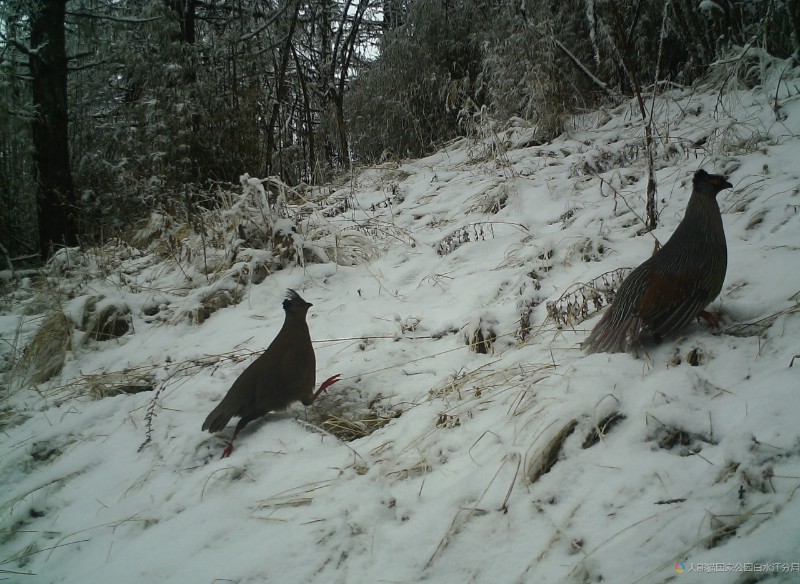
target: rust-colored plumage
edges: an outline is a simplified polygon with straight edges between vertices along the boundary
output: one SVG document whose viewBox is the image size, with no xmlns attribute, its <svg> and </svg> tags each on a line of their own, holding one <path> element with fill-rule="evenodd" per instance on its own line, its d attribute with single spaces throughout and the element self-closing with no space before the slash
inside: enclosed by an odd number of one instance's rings
<svg viewBox="0 0 800 584">
<path fill-rule="evenodd" d="M 202 429 L 214 433 L 224 429 L 232 417 L 240 417 L 232 439 L 223 454 L 223 459 L 233 451 L 233 441 L 241 430 L 251 421 L 273 411 L 287 408 L 293 401 L 300 401 L 308 407 L 324 389 L 339 380 L 338 375 L 331 377 L 315 392 L 316 361 L 306 320 L 307 311 L 312 305 L 303 299 L 293 290 L 289 290 L 283 304 L 286 315 L 282 328 L 264 353 L 248 366 L 233 384 L 224 398 L 204 421 Z"/>
<path fill-rule="evenodd" d="M 709 174 L 701 169 L 696 172 L 693 179 L 693 190 L 683 219 L 665 245 L 638 267 L 625 279 L 612 303 L 581 347 L 590 353 L 624 351 L 636 345 L 647 335 L 656 340 L 676 334 L 694 318 L 704 315 L 709 321 L 716 320 L 702 310 L 720 294 L 725 277 L 727 264 L 727 249 L 721 216 L 715 196 L 722 190 L 733 186 L 722 176 Z"/>
</svg>

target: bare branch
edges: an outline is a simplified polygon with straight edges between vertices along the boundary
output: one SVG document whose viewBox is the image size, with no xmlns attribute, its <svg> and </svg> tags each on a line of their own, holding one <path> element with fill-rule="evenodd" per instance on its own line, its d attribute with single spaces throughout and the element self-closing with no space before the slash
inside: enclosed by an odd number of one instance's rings
<svg viewBox="0 0 800 584">
<path fill-rule="evenodd" d="M 101 20 L 107 20 L 117 22 L 132 24 L 141 24 L 160 20 L 164 17 L 159 16 L 147 18 L 121 17 L 99 14 L 83 11 L 67 11 L 66 16 L 83 17 Z"/>
<path fill-rule="evenodd" d="M 561 42 L 554 38 L 554 42 L 558 48 L 562 50 L 571 61 L 596 85 L 606 92 L 610 96 L 615 99 L 620 99 L 621 95 L 608 86 L 607 84 L 595 76 L 588 68 L 583 65 L 579 59 L 564 46 Z"/>
</svg>

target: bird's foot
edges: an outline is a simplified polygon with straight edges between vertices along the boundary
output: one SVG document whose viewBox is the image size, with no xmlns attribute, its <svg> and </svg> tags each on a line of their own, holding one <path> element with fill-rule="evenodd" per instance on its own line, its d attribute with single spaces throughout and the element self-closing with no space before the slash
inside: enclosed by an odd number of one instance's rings
<svg viewBox="0 0 800 584">
<path fill-rule="evenodd" d="M 704 310 L 703 310 L 698 314 L 698 318 L 701 318 L 707 322 L 710 327 L 714 328 L 719 328 L 720 325 L 718 316 L 714 313 Z"/>
<path fill-rule="evenodd" d="M 324 391 L 329 387 L 340 380 L 341 374 L 337 374 L 332 376 L 327 379 L 320 385 L 319 389 L 315 392 L 313 397 L 315 399 Z"/>
<path fill-rule="evenodd" d="M 230 456 L 233 451 L 234 447 L 233 445 L 233 441 L 232 441 L 227 444 L 227 445 L 223 451 L 221 456 L 220 459 L 224 459 Z"/>
</svg>

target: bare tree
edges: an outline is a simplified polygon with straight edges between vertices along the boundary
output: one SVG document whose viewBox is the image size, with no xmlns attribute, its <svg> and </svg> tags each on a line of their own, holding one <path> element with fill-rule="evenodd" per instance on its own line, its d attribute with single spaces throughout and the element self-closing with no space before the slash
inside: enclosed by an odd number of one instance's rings
<svg viewBox="0 0 800 584">
<path fill-rule="evenodd" d="M 277 63 L 275 65 L 276 74 L 275 85 L 275 92 L 271 112 L 267 123 L 265 157 L 267 168 L 267 173 L 271 174 L 273 170 L 273 159 L 276 149 L 276 142 L 275 133 L 281 106 L 287 98 L 287 70 L 292 54 L 293 39 L 301 6 L 300 0 L 288 0 L 287 6 L 288 22 L 284 25 L 286 29 L 281 31 L 285 37 L 284 43 L 279 53 L 275 55 Z"/>
<path fill-rule="evenodd" d="M 786 4 L 790 22 L 792 29 L 792 33 L 794 44 L 794 53 L 793 55 L 795 62 L 800 63 L 800 0 L 787 0 Z"/>
<path fill-rule="evenodd" d="M 32 124 L 32 135 L 38 192 L 37 201 L 40 252 L 43 258 L 49 257 L 57 245 L 75 245 L 79 241 L 76 220 L 75 197 L 69 155 L 67 94 L 67 60 L 65 46 L 65 18 L 66 0 L 47 0 L 40 2 L 31 3 L 30 26 L 30 48 L 22 50 L 28 54 L 31 75 L 33 104 L 36 111 Z"/>
<path fill-rule="evenodd" d="M 0 100 L 0 243 L 6 251 L 1 265 L 5 266 L 14 261 L 38 259 L 38 233 L 36 213 L 36 191 L 31 177 L 33 172 L 31 128 L 32 110 L 28 69 L 28 57 L 14 47 L 18 45 L 27 48 L 27 18 L 23 13 L 20 2 L 7 2 L 0 6 Z"/>
<path fill-rule="evenodd" d="M 338 25 L 335 40 L 327 68 L 327 88 L 334 107 L 336 123 L 338 133 L 339 153 L 342 166 L 346 171 L 350 165 L 350 160 L 347 128 L 344 113 L 344 98 L 346 86 L 357 45 L 359 30 L 370 2 L 366 0 L 360 0 L 354 8 L 351 0 L 347 0 L 341 13 L 341 19 Z"/>
</svg>

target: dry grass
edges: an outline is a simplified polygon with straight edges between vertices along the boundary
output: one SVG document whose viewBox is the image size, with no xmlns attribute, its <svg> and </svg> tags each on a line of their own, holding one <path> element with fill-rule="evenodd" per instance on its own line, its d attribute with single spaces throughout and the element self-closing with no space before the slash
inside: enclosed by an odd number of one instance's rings
<svg viewBox="0 0 800 584">
<path fill-rule="evenodd" d="M 127 372 L 108 372 L 84 375 L 81 379 L 77 380 L 81 393 L 85 393 L 94 399 L 101 399 L 122 394 L 133 394 L 148 391 L 153 391 L 155 387 L 155 376 L 149 372 L 139 372 L 135 371 Z"/>
<path fill-rule="evenodd" d="M 481 354 L 494 354 L 494 345 L 497 339 L 497 335 L 492 326 L 480 321 L 474 331 L 466 336 L 466 342 L 469 347 L 470 351 Z"/>
<path fill-rule="evenodd" d="M 620 268 L 606 272 L 586 283 L 579 283 L 570 287 L 555 301 L 547 303 L 548 316 L 560 326 L 566 326 L 571 327 L 581 323 L 606 306 L 612 303 L 615 295 L 621 284 L 630 272 L 630 268 Z"/>
<path fill-rule="evenodd" d="M 121 337 L 129 331 L 131 327 L 130 309 L 124 302 L 120 301 L 105 305 L 102 309 L 97 310 L 97 298 L 91 297 L 84 308 L 84 316 L 86 335 L 83 340 L 85 344 L 90 338 L 100 342 Z"/>
<path fill-rule="evenodd" d="M 381 250 L 368 236 L 353 232 L 338 232 L 330 236 L 323 238 L 319 242 L 328 258 L 339 266 L 353 266 L 368 262 L 380 255 Z"/>
<path fill-rule="evenodd" d="M 564 425 L 540 448 L 530 457 L 526 469 L 525 475 L 529 484 L 536 482 L 540 477 L 550 471 L 557 461 L 565 441 L 573 432 L 577 425 L 577 419 L 572 419 Z"/>
<path fill-rule="evenodd" d="M 38 384 L 47 381 L 59 373 L 63 366 L 66 354 L 72 347 L 72 336 L 73 324 L 61 310 L 55 310 L 45 317 L 44 321 L 36 334 L 28 345 L 23 355 L 11 372 L 11 386 L 21 387 L 30 384 Z"/>
<path fill-rule="evenodd" d="M 621 422 L 625 420 L 626 416 L 619 412 L 614 411 L 606 416 L 595 424 L 589 434 L 587 435 L 582 444 L 582 448 L 585 449 L 589 448 L 604 439 L 608 432 Z"/>
<path fill-rule="evenodd" d="M 282 492 L 276 494 L 266 499 L 257 502 L 257 506 L 252 516 L 259 519 L 273 519 L 272 515 L 278 510 L 284 508 L 299 507 L 309 505 L 313 502 L 313 495 L 316 491 L 328 488 L 331 482 L 326 480 L 307 484 Z"/>
<path fill-rule="evenodd" d="M 548 376 L 547 372 L 554 368 L 553 363 L 541 364 L 519 364 L 509 368 L 491 369 L 495 362 L 484 364 L 472 371 L 455 373 L 441 386 L 431 389 L 429 393 L 429 399 L 445 398 L 451 395 L 457 395 L 460 400 L 470 396 L 476 399 L 480 399 L 488 392 L 508 391 L 514 389 L 527 389 L 540 382 Z M 509 410 L 509 415 L 518 415 L 523 412 L 516 406 L 512 406 Z"/>
<path fill-rule="evenodd" d="M 365 404 L 361 395 L 349 395 L 345 388 L 330 396 L 325 396 L 317 401 L 316 406 L 308 410 L 308 422 L 322 429 L 340 440 L 348 442 L 371 435 L 394 419 L 400 417 L 404 410 L 399 407 L 391 405 L 391 400 L 380 395 L 370 400 Z"/>
<path fill-rule="evenodd" d="M 795 313 L 800 312 L 800 302 L 755 321 L 748 323 L 742 323 L 733 325 L 725 329 L 724 333 L 730 335 L 741 337 L 760 336 L 764 334 L 775 322 L 778 318 Z"/>
<path fill-rule="evenodd" d="M 331 434 L 344 441 L 352 441 L 370 435 L 387 424 L 393 419 L 402 415 L 398 412 L 397 414 L 386 416 L 379 415 L 362 417 L 344 417 L 333 414 L 326 415 L 321 423 L 321 427 Z"/>
</svg>

